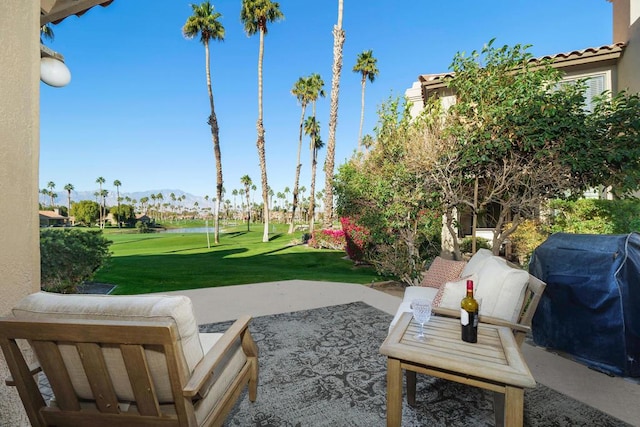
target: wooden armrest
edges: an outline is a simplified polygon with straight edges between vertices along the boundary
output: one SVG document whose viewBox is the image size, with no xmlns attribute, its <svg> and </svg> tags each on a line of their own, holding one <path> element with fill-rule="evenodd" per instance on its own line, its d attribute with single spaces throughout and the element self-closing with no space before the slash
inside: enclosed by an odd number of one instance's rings
<svg viewBox="0 0 640 427">
<path fill-rule="evenodd" d="M 215 370 L 225 354 L 230 350 L 234 342 L 247 330 L 251 317 L 246 315 L 235 321 L 232 325 L 205 355 L 201 361 L 197 364 L 188 382 L 183 391 L 183 395 L 192 399 L 199 395 L 201 391 L 208 390 L 211 384 L 209 384 Z"/>
<path fill-rule="evenodd" d="M 479 316 L 479 322 L 486 323 L 498 326 L 505 326 L 515 331 L 520 332 L 526 333 L 530 332 L 531 328 L 527 326 L 520 324 L 510 322 L 500 319 L 494 317 L 486 316 Z M 459 318 L 460 314 L 459 310 L 450 309 L 439 307 L 435 307 L 432 309 L 432 313 L 438 315 L 455 318 Z"/>
<path fill-rule="evenodd" d="M 34 362 L 34 363 L 29 364 L 28 369 L 29 367 L 30 374 L 33 376 L 42 371 L 42 369 L 38 362 Z M 8 376 L 4 383 L 8 386 L 16 386 L 16 384 L 12 376 Z"/>
</svg>

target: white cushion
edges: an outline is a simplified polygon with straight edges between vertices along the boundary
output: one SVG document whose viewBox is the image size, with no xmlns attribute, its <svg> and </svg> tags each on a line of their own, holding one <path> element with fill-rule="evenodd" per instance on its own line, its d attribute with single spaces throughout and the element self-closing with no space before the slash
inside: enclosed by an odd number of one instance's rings
<svg viewBox="0 0 640 427">
<path fill-rule="evenodd" d="M 220 403 L 220 398 L 229 387 L 232 382 L 237 376 L 238 372 L 242 369 L 246 362 L 247 358 L 241 346 L 240 339 L 237 339 L 233 345 L 231 350 L 227 352 L 225 359 L 218 364 L 213 374 L 214 382 L 210 389 L 201 394 L 205 397 L 194 405 L 195 413 L 198 424 L 202 424 L 218 403 Z M 205 355 L 223 335 L 219 333 L 200 333 L 200 339 Z"/>
<path fill-rule="evenodd" d="M 434 302 L 434 306 L 439 307 L 456 310 L 460 310 L 461 302 L 466 295 L 466 286 L 467 280 L 472 280 L 474 284 L 474 292 L 477 290 L 478 279 L 476 274 L 471 275 L 460 279 L 456 281 L 446 282 L 439 290 Z"/>
<path fill-rule="evenodd" d="M 171 321 L 176 325 L 178 337 L 189 372 L 184 372 L 185 377 L 189 377 L 195 366 L 203 358 L 203 351 L 200 343 L 197 324 L 193 312 L 191 300 L 183 296 L 148 295 L 132 296 L 89 295 L 66 295 L 40 292 L 28 296 L 18 302 L 12 311 L 15 317 L 43 320 L 53 319 L 64 320 L 72 320 Z M 103 347 L 104 358 L 119 400 L 130 401 L 134 399 L 120 350 L 116 347 Z M 68 370 L 75 390 L 79 397 L 87 399 L 94 399 L 75 346 L 62 343 L 59 347 Z M 157 388 L 158 398 L 161 403 L 173 401 L 164 354 L 154 350 L 145 350 L 152 377 Z"/>
<path fill-rule="evenodd" d="M 470 275 L 474 273 L 478 273 L 480 269 L 484 263 L 487 259 L 494 258 L 493 253 L 489 250 L 484 248 L 480 248 L 469 260 L 463 269 L 459 277 L 465 277 Z"/>
<path fill-rule="evenodd" d="M 481 305 L 480 314 L 489 316 L 512 322 L 517 322 L 523 303 L 526 287 L 529 277 L 526 271 L 508 266 L 504 261 L 497 257 L 492 257 L 483 263 L 478 275 L 478 283 L 475 297 L 481 301 Z"/>
<path fill-rule="evenodd" d="M 424 299 L 433 300 L 438 292 L 438 289 L 430 287 L 414 286 L 410 286 L 405 289 L 403 300 L 389 326 L 389 332 L 397 322 L 403 313 L 408 312 L 412 312 L 411 306 L 411 302 L 416 299 Z"/>
</svg>

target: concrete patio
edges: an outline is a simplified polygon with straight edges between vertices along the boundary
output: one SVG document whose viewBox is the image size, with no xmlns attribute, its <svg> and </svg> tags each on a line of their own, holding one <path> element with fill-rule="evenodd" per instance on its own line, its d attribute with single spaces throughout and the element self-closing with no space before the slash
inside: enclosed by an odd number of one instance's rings
<svg viewBox="0 0 640 427">
<path fill-rule="evenodd" d="M 194 304 L 195 314 L 199 324 L 233 320 L 243 314 L 259 316 L 310 309 L 358 301 L 362 301 L 392 315 L 395 313 L 401 301 L 400 297 L 363 285 L 343 283 L 292 280 L 288 281 L 187 290 L 171 293 L 189 296 Z M 640 385 L 637 381 L 605 375 L 541 348 L 524 343 L 522 350 L 529 367 L 536 381 L 631 424 L 640 426 Z"/>
</svg>

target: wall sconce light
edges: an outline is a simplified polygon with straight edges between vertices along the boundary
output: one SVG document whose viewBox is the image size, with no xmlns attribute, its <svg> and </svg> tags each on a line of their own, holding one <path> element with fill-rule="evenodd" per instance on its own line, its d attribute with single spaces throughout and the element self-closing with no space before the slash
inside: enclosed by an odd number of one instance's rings
<svg viewBox="0 0 640 427">
<path fill-rule="evenodd" d="M 64 57 L 58 53 L 41 44 L 40 48 L 41 54 L 41 81 L 50 86 L 57 87 L 64 87 L 71 81 L 71 74 L 64 62 Z"/>
</svg>

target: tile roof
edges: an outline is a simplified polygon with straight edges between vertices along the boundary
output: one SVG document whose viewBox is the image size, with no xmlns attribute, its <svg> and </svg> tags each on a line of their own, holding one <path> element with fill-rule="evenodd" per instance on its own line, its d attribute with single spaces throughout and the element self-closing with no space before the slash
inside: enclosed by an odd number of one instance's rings
<svg viewBox="0 0 640 427">
<path fill-rule="evenodd" d="M 591 47 L 584 49 L 544 56 L 531 59 L 530 62 L 537 62 L 545 60 L 551 60 L 554 67 L 561 68 L 584 63 L 602 61 L 619 58 L 627 44 L 623 43 L 615 43 L 598 47 Z M 453 77 L 454 72 L 444 72 L 446 73 L 426 74 L 420 75 L 418 78 L 423 85 L 432 86 L 443 84 L 445 79 Z"/>
</svg>

